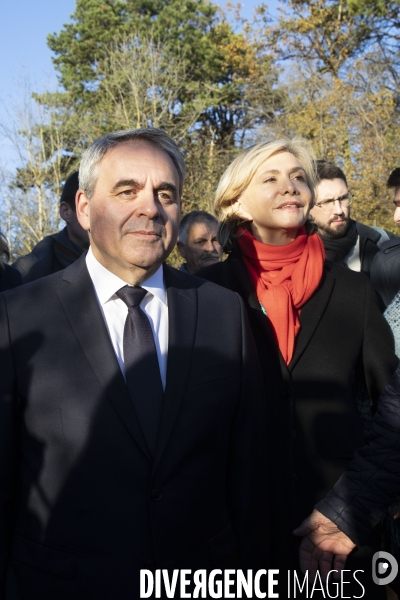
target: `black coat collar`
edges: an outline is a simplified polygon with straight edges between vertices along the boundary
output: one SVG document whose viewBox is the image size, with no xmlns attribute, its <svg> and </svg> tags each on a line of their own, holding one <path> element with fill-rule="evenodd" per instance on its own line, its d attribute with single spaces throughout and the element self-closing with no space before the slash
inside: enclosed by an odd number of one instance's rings
<svg viewBox="0 0 400 600">
<path fill-rule="evenodd" d="M 296 340 L 294 353 L 291 361 L 288 366 L 289 371 L 292 371 L 308 345 L 312 338 L 324 313 L 334 287 L 335 279 L 331 271 L 331 262 L 325 261 L 323 273 L 320 284 L 312 296 L 301 309 L 300 320 L 301 327 Z M 268 341 L 276 345 L 275 337 L 270 324 L 268 320 L 262 311 L 259 303 L 247 269 L 239 251 L 235 249 L 229 256 L 226 262 L 226 267 L 237 280 L 240 287 L 240 293 L 250 309 L 254 314 Z M 286 366 L 280 353 L 281 367 L 285 370 Z"/>
</svg>

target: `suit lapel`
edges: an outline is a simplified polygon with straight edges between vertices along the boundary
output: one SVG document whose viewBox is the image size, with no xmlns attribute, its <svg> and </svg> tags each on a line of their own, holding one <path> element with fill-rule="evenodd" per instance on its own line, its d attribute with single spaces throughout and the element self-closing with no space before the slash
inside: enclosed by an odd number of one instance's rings
<svg viewBox="0 0 400 600">
<path fill-rule="evenodd" d="M 300 319 L 301 328 L 296 340 L 294 355 L 289 365 L 286 365 L 281 354 L 278 350 L 282 374 L 292 370 L 305 350 L 312 338 L 317 328 L 321 318 L 328 303 L 334 286 L 334 278 L 329 269 L 325 266 L 321 282 L 317 290 L 312 297 L 304 306 L 301 310 Z M 250 307 L 265 335 L 269 344 L 275 347 L 277 343 L 269 321 L 261 309 L 249 275 L 245 265 L 241 257 L 232 253 L 227 260 L 231 263 L 231 272 L 236 278 L 240 286 L 242 295 Z"/>
<path fill-rule="evenodd" d="M 292 371 L 294 367 L 304 352 L 312 338 L 316 330 L 330 298 L 334 285 L 335 280 L 331 273 L 325 266 L 322 278 L 318 288 L 311 298 L 301 309 L 300 318 L 300 323 L 301 327 L 296 340 L 294 355 L 289 365 L 289 370 Z"/>
<path fill-rule="evenodd" d="M 197 321 L 197 290 L 187 283 L 188 279 L 184 273 L 164 265 L 164 277 L 167 289 L 169 324 L 169 333 L 166 388 L 155 461 L 155 468 L 158 463 L 170 438 L 183 398 L 192 357 Z"/>
<path fill-rule="evenodd" d="M 86 267 L 85 255 L 65 270 L 60 288 L 57 292 L 65 313 L 89 363 L 112 405 L 135 441 L 149 460 L 151 459 L 144 437 L 123 377 L 97 300 L 92 282 Z"/>
</svg>

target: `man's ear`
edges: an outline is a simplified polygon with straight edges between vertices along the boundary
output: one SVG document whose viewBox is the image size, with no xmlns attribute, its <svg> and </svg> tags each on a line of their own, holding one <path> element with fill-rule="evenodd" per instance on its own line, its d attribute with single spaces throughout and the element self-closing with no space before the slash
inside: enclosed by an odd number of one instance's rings
<svg viewBox="0 0 400 600">
<path fill-rule="evenodd" d="M 61 218 L 67 223 L 69 222 L 72 210 L 71 206 L 66 202 L 64 201 L 60 203 L 59 212 Z"/>
<path fill-rule="evenodd" d="M 82 228 L 87 231 L 90 231 L 90 202 L 83 190 L 78 190 L 76 194 L 76 212 L 78 220 Z"/>
<path fill-rule="evenodd" d="M 179 252 L 182 257 L 182 258 L 186 259 L 185 247 L 183 243 L 179 241 L 177 243 L 177 247 Z"/>
</svg>

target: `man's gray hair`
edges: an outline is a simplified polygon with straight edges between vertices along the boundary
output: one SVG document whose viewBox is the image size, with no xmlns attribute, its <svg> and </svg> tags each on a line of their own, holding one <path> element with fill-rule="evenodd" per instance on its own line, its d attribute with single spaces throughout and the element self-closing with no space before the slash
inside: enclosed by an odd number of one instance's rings
<svg viewBox="0 0 400 600">
<path fill-rule="evenodd" d="M 193 224 L 198 223 L 212 223 L 218 225 L 218 222 L 216 218 L 208 212 L 200 210 L 195 210 L 185 215 L 182 219 L 180 223 L 178 237 L 178 241 L 184 245 L 188 244 L 187 243 L 189 230 Z"/>
<path fill-rule="evenodd" d="M 141 129 L 122 130 L 106 134 L 94 141 L 84 152 L 81 158 L 79 170 L 79 188 L 83 190 L 89 199 L 93 196 L 98 176 L 98 167 L 100 162 L 107 152 L 119 144 L 134 141 L 144 141 L 149 143 L 168 154 L 173 162 L 178 174 L 179 182 L 179 194 L 181 197 L 186 171 L 185 163 L 177 144 L 163 130 L 154 128 L 139 128 Z"/>
</svg>

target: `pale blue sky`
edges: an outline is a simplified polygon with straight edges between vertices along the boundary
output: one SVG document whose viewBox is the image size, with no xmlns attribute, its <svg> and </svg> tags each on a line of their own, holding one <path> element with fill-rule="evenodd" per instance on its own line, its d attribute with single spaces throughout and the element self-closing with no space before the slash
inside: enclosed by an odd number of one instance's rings
<svg viewBox="0 0 400 600">
<path fill-rule="evenodd" d="M 0 12 L 2 19 L 0 41 L 0 121 L 7 123 L 9 119 L 7 112 L 12 112 L 12 101 L 18 101 L 22 94 L 21 83 L 27 80 L 31 89 L 40 91 L 49 86 L 54 87 L 56 82 L 56 74 L 51 63 L 51 53 L 46 44 L 46 38 L 49 33 L 59 32 L 63 25 L 70 20 L 70 15 L 74 12 L 75 0 L 0 0 Z M 260 4 L 260 0 L 243 0 L 243 16 L 250 17 L 255 7 Z M 8 144 L 0 139 L 3 161 L 9 153 Z M 271 0 L 268 4 L 275 7 L 278 0 Z M 216 2 L 223 6 L 226 1 Z"/>
</svg>

